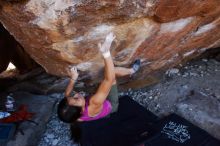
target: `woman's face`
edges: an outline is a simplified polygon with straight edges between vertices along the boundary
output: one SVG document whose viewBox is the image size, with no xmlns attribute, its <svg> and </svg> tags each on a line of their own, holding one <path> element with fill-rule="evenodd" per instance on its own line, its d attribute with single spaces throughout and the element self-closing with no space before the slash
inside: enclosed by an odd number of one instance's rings
<svg viewBox="0 0 220 146">
<path fill-rule="evenodd" d="M 72 97 L 68 97 L 68 104 L 73 106 L 77 106 L 84 107 L 85 105 L 85 100 L 83 95 L 79 93 L 77 93 Z"/>
</svg>

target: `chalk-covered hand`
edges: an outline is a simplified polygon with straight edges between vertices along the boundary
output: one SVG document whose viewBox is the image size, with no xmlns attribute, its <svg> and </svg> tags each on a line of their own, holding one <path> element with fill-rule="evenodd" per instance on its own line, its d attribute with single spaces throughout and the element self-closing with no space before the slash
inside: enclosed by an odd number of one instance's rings
<svg viewBox="0 0 220 146">
<path fill-rule="evenodd" d="M 104 57 L 106 56 L 103 54 L 107 54 L 105 53 L 109 54 L 110 52 L 110 48 L 112 43 L 115 38 L 115 36 L 112 32 L 107 35 L 103 44 L 100 43 L 98 44 L 100 52 L 102 53 Z"/>
<path fill-rule="evenodd" d="M 78 76 L 79 75 L 76 67 L 74 66 L 69 70 L 71 71 L 70 75 L 71 79 L 76 80 L 77 80 Z"/>
</svg>

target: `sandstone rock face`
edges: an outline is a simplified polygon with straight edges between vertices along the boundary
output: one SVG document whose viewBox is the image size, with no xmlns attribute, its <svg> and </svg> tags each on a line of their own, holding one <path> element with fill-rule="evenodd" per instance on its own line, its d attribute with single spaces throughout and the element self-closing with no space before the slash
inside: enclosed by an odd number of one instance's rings
<svg viewBox="0 0 220 146">
<path fill-rule="evenodd" d="M 21 74 L 29 71 L 35 67 L 37 66 L 37 65 L 24 50 L 22 46 L 12 37 L 4 27 L 0 24 L 0 73 L 6 70 L 10 62 L 12 62 L 16 67 Z"/>
<path fill-rule="evenodd" d="M 125 0 L 30 0 L 26 0 L 17 2 L 0 1 L 0 20 L 9 32 L 18 40 L 33 59 L 46 69 L 49 73 L 60 76 L 66 76 L 70 65 L 76 65 L 81 72 L 81 79 L 100 79 L 100 71 L 103 66 L 103 61 L 97 47 L 97 43 L 103 40 L 106 35 L 111 31 L 115 33 L 116 39 L 112 46 L 111 51 L 116 66 L 128 66 L 137 58 L 142 58 L 142 68 L 135 80 L 143 80 L 146 75 L 159 69 L 171 67 L 191 58 L 197 56 L 209 48 L 220 47 L 220 0 L 214 0 Z"/>
</svg>

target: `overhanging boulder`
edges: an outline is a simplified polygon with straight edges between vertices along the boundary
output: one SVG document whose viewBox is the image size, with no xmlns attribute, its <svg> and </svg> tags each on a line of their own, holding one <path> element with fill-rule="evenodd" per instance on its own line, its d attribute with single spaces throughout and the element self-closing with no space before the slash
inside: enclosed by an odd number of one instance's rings
<svg viewBox="0 0 220 146">
<path fill-rule="evenodd" d="M 103 41 L 104 37 L 111 31 L 115 33 L 116 39 L 112 46 L 111 52 L 114 58 L 114 62 L 116 66 L 128 66 L 137 58 L 141 58 L 143 62 L 143 66 L 136 80 L 140 81 L 146 78 L 146 75 L 157 70 L 174 66 L 184 61 L 197 56 L 209 48 L 215 48 L 220 46 L 220 0 L 214 0 L 193 1 L 189 0 L 100 0 L 23 0 L 19 1 L 14 2 L 4 1 L 0 1 L 0 20 L 6 28 L 22 45 L 27 53 L 49 73 L 60 76 L 66 76 L 70 65 L 76 65 L 81 72 L 81 79 L 93 79 L 93 83 L 100 79 L 100 71 L 103 66 L 103 61 L 97 47 L 98 42 Z"/>
</svg>

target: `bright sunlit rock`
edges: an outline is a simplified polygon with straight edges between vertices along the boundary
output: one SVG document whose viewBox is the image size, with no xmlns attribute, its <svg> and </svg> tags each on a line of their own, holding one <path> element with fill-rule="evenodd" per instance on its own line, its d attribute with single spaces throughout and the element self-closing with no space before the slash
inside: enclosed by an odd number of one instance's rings
<svg viewBox="0 0 220 146">
<path fill-rule="evenodd" d="M 7 70 L 11 70 L 17 68 L 10 62 L 8 66 Z"/>
</svg>

